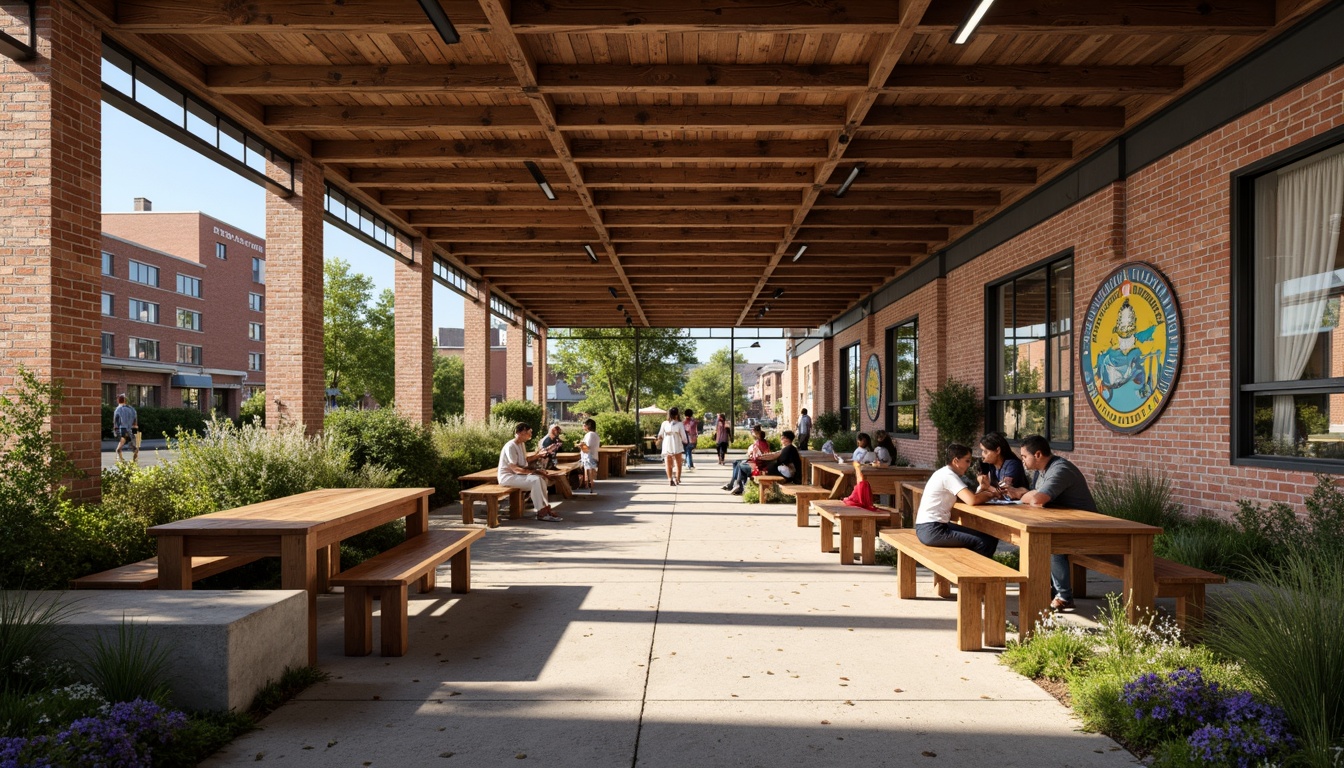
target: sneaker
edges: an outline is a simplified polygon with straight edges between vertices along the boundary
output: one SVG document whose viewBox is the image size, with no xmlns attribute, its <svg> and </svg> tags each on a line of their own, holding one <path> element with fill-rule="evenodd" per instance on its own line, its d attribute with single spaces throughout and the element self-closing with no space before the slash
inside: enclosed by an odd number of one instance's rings
<svg viewBox="0 0 1344 768">
<path fill-rule="evenodd" d="M 734 495 L 739 495 L 739 496 L 744 494 L 744 486 L 737 486 L 732 489 L 731 493 Z"/>
<path fill-rule="evenodd" d="M 733 487 L 731 483 L 729 483 L 722 486 L 721 485 L 721 490 L 726 491 L 730 491 Z"/>
<path fill-rule="evenodd" d="M 541 516 L 537 519 L 541 521 L 552 522 L 561 522 L 562 518 L 553 514 L 547 514 L 545 515 Z"/>
<path fill-rule="evenodd" d="M 1050 606 L 1051 610 L 1059 611 L 1062 610 L 1075 610 L 1075 605 L 1072 600 L 1066 600 L 1057 596 L 1051 601 Z"/>
</svg>

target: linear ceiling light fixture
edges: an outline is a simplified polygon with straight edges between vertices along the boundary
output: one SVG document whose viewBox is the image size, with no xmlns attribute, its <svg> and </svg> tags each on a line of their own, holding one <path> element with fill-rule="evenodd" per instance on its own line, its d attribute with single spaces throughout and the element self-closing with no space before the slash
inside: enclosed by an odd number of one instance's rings
<svg viewBox="0 0 1344 768">
<path fill-rule="evenodd" d="M 841 198 L 846 194 L 861 172 L 864 167 L 864 163 L 856 163 L 845 180 L 833 195 L 837 198 Z"/>
<path fill-rule="evenodd" d="M 524 165 L 538 185 L 547 199 L 551 201 L 556 201 L 557 197 L 551 186 L 535 162 L 525 160 Z"/>
<path fill-rule="evenodd" d="M 993 0 L 975 0 L 975 6 L 960 26 L 953 34 L 952 43 L 958 45 L 965 44 L 981 21 L 992 4 Z"/>
<path fill-rule="evenodd" d="M 804 254 L 808 248 L 808 244 L 801 244 L 792 259 L 793 262 L 797 262 Z"/>
<path fill-rule="evenodd" d="M 784 288 L 776 288 L 773 294 L 773 299 L 781 299 L 785 292 Z"/>
<path fill-rule="evenodd" d="M 608 290 L 613 299 L 618 298 L 618 294 L 617 290 L 613 287 L 609 286 Z"/>
<path fill-rule="evenodd" d="M 417 0 L 431 23 L 446 44 L 451 45 L 459 43 L 461 38 L 458 32 L 448 17 L 439 0 Z"/>
<path fill-rule="evenodd" d="M 594 250 L 591 245 L 585 244 L 583 247 L 587 255 L 592 263 L 598 263 L 598 258 Z"/>
</svg>

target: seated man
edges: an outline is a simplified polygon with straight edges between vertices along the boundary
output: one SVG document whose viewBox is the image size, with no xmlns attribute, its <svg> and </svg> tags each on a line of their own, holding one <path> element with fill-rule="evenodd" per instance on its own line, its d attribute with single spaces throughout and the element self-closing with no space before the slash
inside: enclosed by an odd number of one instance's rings
<svg viewBox="0 0 1344 768">
<path fill-rule="evenodd" d="M 547 500 L 547 483 L 540 473 L 529 466 L 525 444 L 531 439 L 533 431 L 530 425 L 520 422 L 515 427 L 515 439 L 507 442 L 501 450 L 497 468 L 497 480 L 500 485 L 521 488 L 528 492 L 539 521 L 560 522 L 562 518 L 552 514 L 552 509 Z"/>
<path fill-rule="evenodd" d="M 1006 488 L 1008 495 L 1030 505 L 1055 507 L 1097 512 L 1097 508 L 1086 481 L 1080 470 L 1067 459 L 1053 456 L 1048 441 L 1040 435 L 1032 435 L 1024 439 L 1020 449 L 1022 461 L 1026 469 L 1033 474 L 1030 488 Z M 1074 609 L 1071 588 L 1069 559 L 1067 555 L 1056 554 L 1051 557 L 1051 571 L 1053 599 L 1050 606 L 1052 610 Z"/>
<path fill-rule="evenodd" d="M 797 483 L 801 473 L 801 457 L 797 448 L 793 445 L 794 433 L 789 430 L 784 430 L 781 434 L 782 449 L 778 452 L 775 463 L 768 468 L 768 473 L 782 477 L 784 483 Z"/>
<path fill-rule="evenodd" d="M 951 510 L 956 501 L 974 505 L 986 503 L 992 497 L 989 492 L 974 493 L 963 479 L 972 461 L 970 447 L 952 442 L 946 449 L 946 465 L 933 473 L 926 484 L 915 519 L 915 531 L 920 542 L 928 546 L 951 548 L 968 548 L 985 557 L 992 557 L 997 548 L 998 539 L 988 534 L 950 522 Z"/>
</svg>

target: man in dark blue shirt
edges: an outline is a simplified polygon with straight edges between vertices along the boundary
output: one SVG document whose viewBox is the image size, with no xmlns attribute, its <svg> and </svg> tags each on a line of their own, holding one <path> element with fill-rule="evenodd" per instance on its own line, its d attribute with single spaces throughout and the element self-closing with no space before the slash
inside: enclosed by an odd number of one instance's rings
<svg viewBox="0 0 1344 768">
<path fill-rule="evenodd" d="M 1033 474 L 1030 489 L 1008 488 L 1009 495 L 1027 504 L 1098 512 L 1096 505 L 1082 472 L 1067 459 L 1052 455 L 1048 441 L 1040 435 L 1032 435 L 1022 441 L 1020 452 L 1024 467 Z M 1054 554 L 1051 562 L 1053 599 L 1050 607 L 1054 610 L 1074 609 L 1071 587 L 1068 555 Z"/>
</svg>

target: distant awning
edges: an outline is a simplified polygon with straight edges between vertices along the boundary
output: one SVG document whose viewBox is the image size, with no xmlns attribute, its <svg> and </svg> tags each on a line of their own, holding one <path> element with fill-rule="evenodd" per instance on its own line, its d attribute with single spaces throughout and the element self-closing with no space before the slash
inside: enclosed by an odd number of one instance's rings
<svg viewBox="0 0 1344 768">
<path fill-rule="evenodd" d="M 176 374 L 171 377 L 170 386 L 181 388 L 213 388 L 212 379 L 211 375 L 198 375 Z"/>
</svg>

